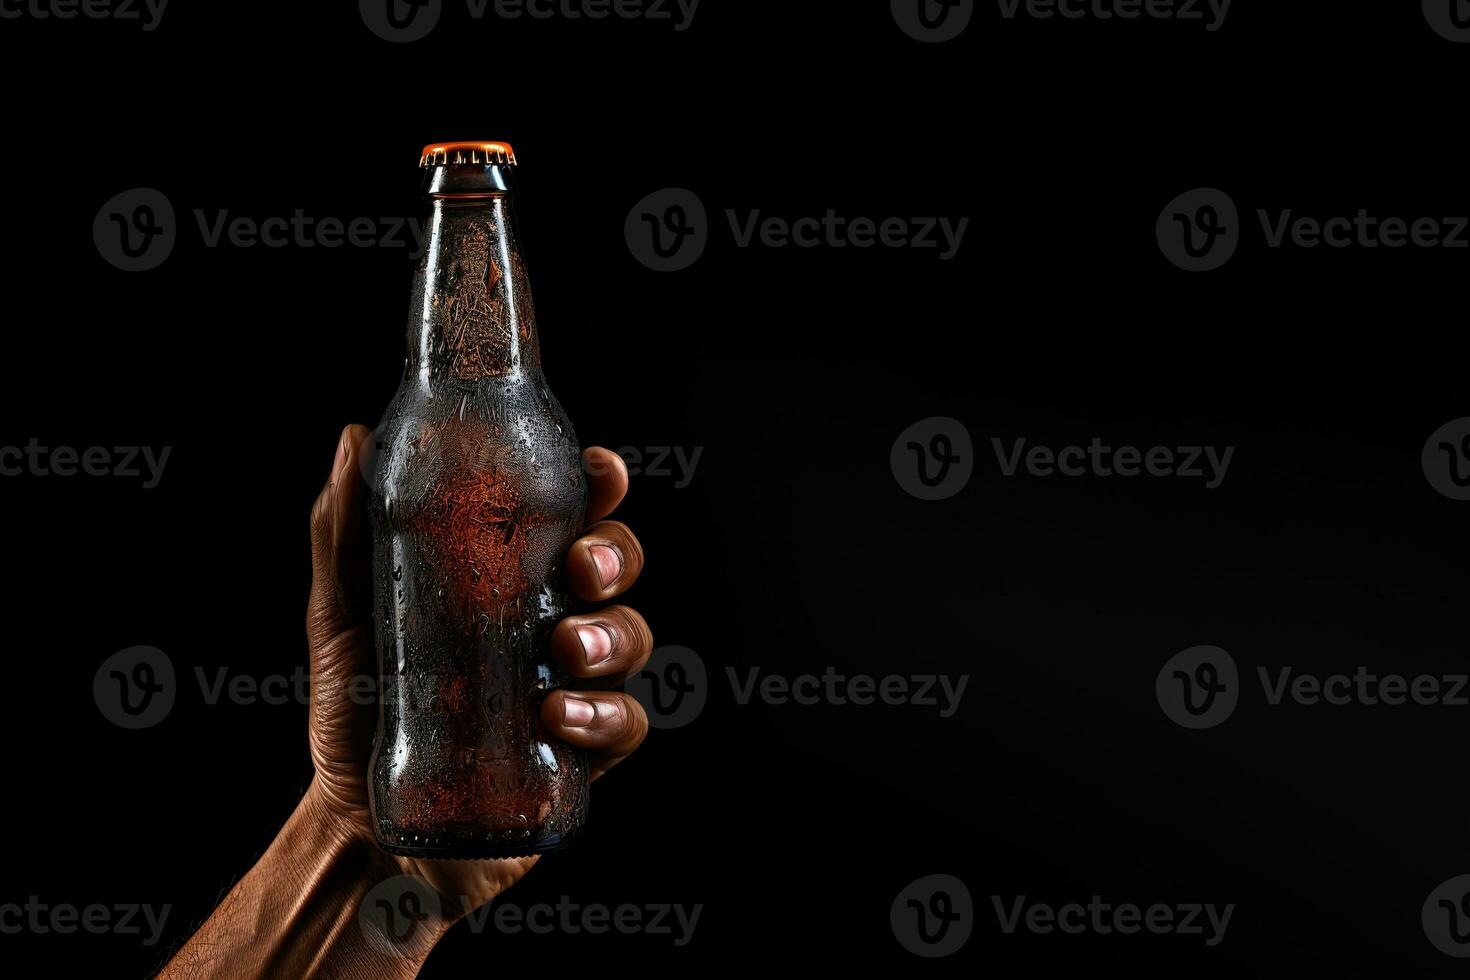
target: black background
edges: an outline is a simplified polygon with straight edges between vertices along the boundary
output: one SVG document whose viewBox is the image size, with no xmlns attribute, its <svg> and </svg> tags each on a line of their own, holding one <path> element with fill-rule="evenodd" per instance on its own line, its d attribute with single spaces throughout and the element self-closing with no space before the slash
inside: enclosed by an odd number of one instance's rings
<svg viewBox="0 0 1470 980">
<path fill-rule="evenodd" d="M 1470 871 L 1462 813 L 1462 707 L 1267 706 L 1254 671 L 1462 673 L 1465 505 L 1433 491 L 1418 460 L 1430 432 L 1465 414 L 1464 250 L 1267 249 L 1254 212 L 1435 217 L 1467 214 L 1460 100 L 1470 51 L 1431 32 L 1417 4 L 1235 3 L 1220 31 L 1175 21 L 1005 20 L 986 2 L 958 40 L 922 45 L 897 29 L 886 3 L 702 3 L 689 31 L 645 20 L 473 21 L 453 2 L 430 39 L 396 46 L 371 35 L 352 4 L 232 5 L 173 0 L 156 32 L 111 22 L 0 20 L 0 75 L 7 84 L 5 445 L 173 447 L 159 487 L 117 478 L 6 477 L 9 771 L 0 901 L 172 905 L 160 944 L 120 935 L 0 934 L 4 971 L 25 977 L 138 976 L 157 968 L 267 845 L 310 779 L 303 707 L 204 703 L 193 673 L 289 674 L 303 663 L 308 514 L 344 423 L 375 423 L 399 378 L 411 264 L 401 248 L 204 248 L 192 211 L 345 218 L 418 214 L 418 147 L 433 139 L 507 139 L 521 159 L 518 213 L 532 271 L 547 373 L 585 445 L 702 448 L 691 484 L 641 475 L 619 514 L 642 538 L 649 568 L 630 596 L 664 643 L 698 650 L 712 677 L 709 706 L 691 727 L 659 733 L 596 789 L 587 842 L 544 861 L 507 901 L 704 905 L 692 943 L 647 935 L 450 934 L 428 961 L 424 977 L 743 976 L 871 969 L 932 976 L 1120 965 L 1137 975 L 1451 973 L 1420 927 L 1420 904 L 1445 879 Z M 1219 490 L 1186 479 L 1000 478 L 990 438 L 1066 446 L 1096 437 L 1115 445 L 1237 447 Z M 1005 935 L 990 899 L 1112 901 L 1236 903 L 1226 937 Z M 724 210 L 797 218 L 833 210 L 850 217 L 969 216 L 963 248 L 951 262 L 928 250 L 735 247 Z M 736 704 L 725 670 L 820 674 L 829 664 L 846 673 L 970 675 L 955 717 L 924 707 Z M 1163 259 L 1153 223 L 1171 197 L 1201 185 L 1227 190 L 1241 211 L 1245 242 L 1222 270 L 1190 275 Z M 1242 704 L 1221 727 L 1186 732 L 1159 711 L 1153 680 L 1171 654 L 1199 643 L 1223 646 L 1242 668 Z M 711 246 L 691 269 L 659 274 L 632 259 L 622 229 L 634 201 L 666 186 L 691 188 L 710 210 Z M 168 719 L 136 733 L 110 725 L 91 699 L 92 674 L 111 653 L 141 643 L 167 651 L 183 683 Z M 164 191 L 179 216 L 179 244 L 159 269 L 125 274 L 98 256 L 90 227 L 104 201 L 133 186 Z M 910 880 L 939 872 L 961 877 L 975 900 L 974 934 L 955 956 L 920 960 L 894 940 L 888 906 Z M 925 503 L 897 485 L 888 452 L 901 430 L 931 415 L 960 419 L 976 442 L 976 476 L 958 496 Z"/>
</svg>

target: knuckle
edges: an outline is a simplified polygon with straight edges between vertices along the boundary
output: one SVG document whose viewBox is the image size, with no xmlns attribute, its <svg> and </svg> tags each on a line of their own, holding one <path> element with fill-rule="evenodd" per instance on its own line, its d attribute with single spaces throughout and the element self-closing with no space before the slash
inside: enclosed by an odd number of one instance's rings
<svg viewBox="0 0 1470 980">
<path fill-rule="evenodd" d="M 636 656 L 646 653 L 652 649 L 652 635 L 650 627 L 641 615 L 630 607 L 620 605 L 610 610 L 617 621 L 617 627 L 621 635 L 625 654 Z"/>
<path fill-rule="evenodd" d="M 635 745 L 643 741 L 649 730 L 649 723 L 645 712 L 637 700 L 623 693 L 618 698 L 622 719 L 621 741 L 627 744 Z"/>
<path fill-rule="evenodd" d="M 333 523 L 332 512 L 332 499 L 329 488 L 324 488 L 313 503 L 310 515 L 310 528 L 314 537 L 321 539 L 330 532 Z"/>
</svg>

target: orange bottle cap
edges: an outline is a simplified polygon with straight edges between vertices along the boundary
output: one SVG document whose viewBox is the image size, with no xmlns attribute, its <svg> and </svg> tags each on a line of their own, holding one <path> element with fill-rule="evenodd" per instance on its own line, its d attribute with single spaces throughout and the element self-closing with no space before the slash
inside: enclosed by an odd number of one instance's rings
<svg viewBox="0 0 1470 980">
<path fill-rule="evenodd" d="M 421 152 L 420 167 L 456 164 L 506 164 L 515 165 L 516 161 L 513 149 L 508 143 L 495 141 L 459 141 L 427 144 Z"/>
</svg>

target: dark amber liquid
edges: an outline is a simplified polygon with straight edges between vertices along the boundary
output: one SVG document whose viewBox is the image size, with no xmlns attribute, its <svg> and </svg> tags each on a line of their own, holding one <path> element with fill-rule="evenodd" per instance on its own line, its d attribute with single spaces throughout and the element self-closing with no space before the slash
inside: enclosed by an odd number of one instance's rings
<svg viewBox="0 0 1470 980">
<path fill-rule="evenodd" d="M 405 378 L 379 429 L 371 492 L 377 643 L 383 685 L 378 738 L 370 769 L 374 823 L 380 845 L 394 853 L 440 857 L 492 857 L 533 853 L 566 843 L 585 819 L 588 771 L 581 753 L 549 737 L 538 715 L 545 693 L 565 682 L 546 657 L 549 632 L 569 610 L 562 563 L 584 520 L 585 494 L 579 448 L 567 417 L 541 377 L 529 297 L 505 210 L 498 202 L 435 210 L 430 252 L 415 288 L 415 301 L 426 312 L 415 336 Z"/>
</svg>

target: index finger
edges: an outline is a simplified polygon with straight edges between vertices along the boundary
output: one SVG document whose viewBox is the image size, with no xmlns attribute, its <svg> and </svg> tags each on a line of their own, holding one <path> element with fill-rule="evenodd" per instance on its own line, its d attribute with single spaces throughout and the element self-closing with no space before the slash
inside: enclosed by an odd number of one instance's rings
<svg viewBox="0 0 1470 980">
<path fill-rule="evenodd" d="M 612 512 L 625 496 L 628 488 L 628 474 L 625 462 L 620 455 L 602 447 L 589 447 L 582 452 L 582 467 L 587 476 L 587 497 L 586 522 L 590 524 L 603 518 Z"/>
</svg>

